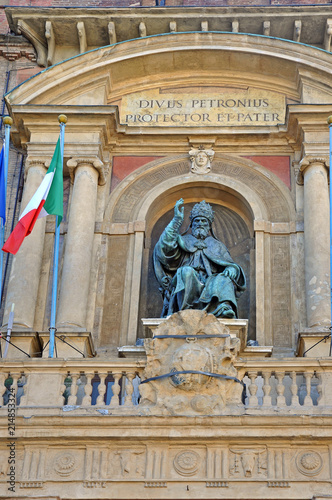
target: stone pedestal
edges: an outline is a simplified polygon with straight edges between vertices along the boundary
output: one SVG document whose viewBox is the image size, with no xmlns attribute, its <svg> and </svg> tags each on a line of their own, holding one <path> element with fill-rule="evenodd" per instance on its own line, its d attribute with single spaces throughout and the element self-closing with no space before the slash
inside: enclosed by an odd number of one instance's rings
<svg viewBox="0 0 332 500">
<path fill-rule="evenodd" d="M 83 359 L 83 353 L 85 357 L 90 358 L 95 355 L 95 351 L 92 336 L 90 332 L 83 331 L 79 332 L 74 332 L 70 331 L 66 332 L 65 333 L 63 330 L 56 332 L 55 344 L 56 344 L 54 356 L 58 358 L 78 358 Z M 43 351 L 42 357 L 47 359 L 49 352 L 47 344 L 49 340 L 49 331 L 38 334 L 41 341 L 42 347 L 46 346 Z"/>
<path fill-rule="evenodd" d="M 31 330 L 25 331 L 12 331 L 10 339 L 11 344 L 8 345 L 8 349 L 6 359 L 17 359 L 24 360 L 28 359 L 27 353 L 32 358 L 37 357 L 41 357 L 42 348 L 40 341 L 36 332 Z M 1 354 L 2 358 L 4 355 L 7 342 L 6 341 L 7 335 L 6 331 L 2 331 L 1 350 Z"/>
<path fill-rule="evenodd" d="M 247 319 L 230 319 L 225 318 L 216 320 L 222 325 L 225 325 L 229 330 L 231 337 L 240 339 L 240 355 L 247 357 L 264 357 L 271 356 L 273 348 L 272 346 L 255 346 L 247 347 L 248 321 Z M 142 318 L 142 322 L 145 328 L 146 337 L 153 337 L 155 330 L 169 318 Z M 122 346 L 119 351 L 118 349 L 120 357 L 132 357 L 133 349 L 136 350 L 140 348 L 137 346 Z"/>
<path fill-rule="evenodd" d="M 296 356 L 301 357 L 315 358 L 319 357 L 328 357 L 330 352 L 330 345 L 331 343 L 330 332 L 328 329 L 314 330 L 309 329 L 299 333 L 298 336 Z"/>
</svg>

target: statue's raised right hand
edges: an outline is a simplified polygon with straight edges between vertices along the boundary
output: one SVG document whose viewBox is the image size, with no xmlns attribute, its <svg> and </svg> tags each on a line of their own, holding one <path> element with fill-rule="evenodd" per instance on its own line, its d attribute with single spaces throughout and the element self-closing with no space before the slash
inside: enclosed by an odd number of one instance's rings
<svg viewBox="0 0 332 500">
<path fill-rule="evenodd" d="M 184 205 L 184 201 L 181 197 L 176 203 L 174 209 L 174 214 L 175 218 L 180 220 L 183 221 L 184 217 L 184 210 L 183 203 Z"/>
</svg>

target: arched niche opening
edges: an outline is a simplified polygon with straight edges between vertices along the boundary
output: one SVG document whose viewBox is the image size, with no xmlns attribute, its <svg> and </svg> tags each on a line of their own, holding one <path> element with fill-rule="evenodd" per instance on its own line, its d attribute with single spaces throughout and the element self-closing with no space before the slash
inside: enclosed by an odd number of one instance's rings
<svg viewBox="0 0 332 500">
<path fill-rule="evenodd" d="M 103 321 L 101 327 L 101 345 L 131 345 L 144 335 L 141 319 L 145 317 L 161 317 L 161 300 L 151 264 L 152 251 L 156 241 L 163 229 L 172 217 L 173 207 L 178 199 L 183 198 L 187 207 L 186 218 L 190 211 L 190 205 L 204 199 L 220 211 L 220 219 L 237 220 L 235 227 L 246 227 L 251 240 L 248 244 L 247 252 L 250 268 L 248 279 L 249 308 L 250 338 L 254 338 L 262 345 L 290 345 L 292 341 L 291 335 L 292 319 L 290 312 L 293 306 L 291 288 L 292 257 L 290 244 L 295 218 L 294 204 L 288 189 L 278 177 L 261 166 L 247 159 L 225 155 L 216 155 L 211 172 L 203 176 L 191 174 L 188 156 L 183 155 L 158 159 L 139 168 L 120 183 L 111 194 L 104 216 L 104 230 L 109 232 L 106 269 L 100 277 L 105 285 L 105 299 L 103 307 Z M 239 242 L 228 240 L 230 228 L 222 228 L 220 222 L 220 229 L 216 229 L 217 237 L 229 246 L 234 259 L 241 264 L 238 258 L 241 246 Z M 281 254 L 281 267 L 274 264 Z M 147 307 L 155 301 L 155 310 Z M 241 316 L 247 316 L 241 308 Z M 243 240 L 247 240 L 245 230 Z"/>
<path fill-rule="evenodd" d="M 210 203 L 215 213 L 213 228 L 216 237 L 226 245 L 234 261 L 243 267 L 247 280 L 247 289 L 238 300 L 239 318 L 249 319 L 249 338 L 255 338 L 256 315 L 255 286 L 255 265 L 253 219 L 253 214 L 247 202 L 235 192 L 228 188 L 221 186 L 217 187 L 205 184 L 199 185 L 178 186 L 158 197 L 151 206 L 148 212 L 146 222 L 146 233 L 142 264 L 142 274 L 140 295 L 139 318 L 145 317 L 156 318 L 160 317 L 162 309 L 162 297 L 154 274 L 152 254 L 154 248 L 162 232 L 173 216 L 173 208 L 176 200 L 182 197 L 184 201 L 184 222 L 180 232 L 184 232 L 188 229 L 190 212 L 195 203 L 204 200 Z M 141 324 L 139 326 L 139 337 L 144 335 Z"/>
</svg>

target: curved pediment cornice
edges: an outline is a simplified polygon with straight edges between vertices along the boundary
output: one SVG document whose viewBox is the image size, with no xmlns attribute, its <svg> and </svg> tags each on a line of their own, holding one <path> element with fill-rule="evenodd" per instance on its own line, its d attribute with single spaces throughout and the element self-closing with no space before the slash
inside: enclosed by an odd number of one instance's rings
<svg viewBox="0 0 332 500">
<path fill-rule="evenodd" d="M 282 93 L 292 102 L 303 102 L 303 87 L 311 82 L 317 91 L 317 96 L 323 91 L 325 102 L 327 93 L 332 95 L 332 85 L 330 77 L 332 69 L 332 54 L 326 51 L 299 43 L 255 35 L 211 32 L 181 33 L 151 36 L 100 48 L 69 59 L 53 66 L 31 78 L 7 94 L 6 99 L 9 107 L 15 104 L 39 104 L 98 105 L 113 104 L 125 94 L 158 87 L 168 89 L 180 85 L 189 87 L 210 86 L 216 88 L 221 85 L 242 86 L 251 86 Z"/>
</svg>

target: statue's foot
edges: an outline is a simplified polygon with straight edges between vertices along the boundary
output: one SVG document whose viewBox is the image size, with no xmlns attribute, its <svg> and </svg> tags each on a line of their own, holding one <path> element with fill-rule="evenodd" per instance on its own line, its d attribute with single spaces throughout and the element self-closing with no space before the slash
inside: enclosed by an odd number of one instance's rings
<svg viewBox="0 0 332 500">
<path fill-rule="evenodd" d="M 234 310 L 232 308 L 229 304 L 225 303 L 220 308 L 218 312 L 218 317 L 222 317 L 229 318 L 231 319 L 236 317 L 235 314 Z"/>
</svg>

